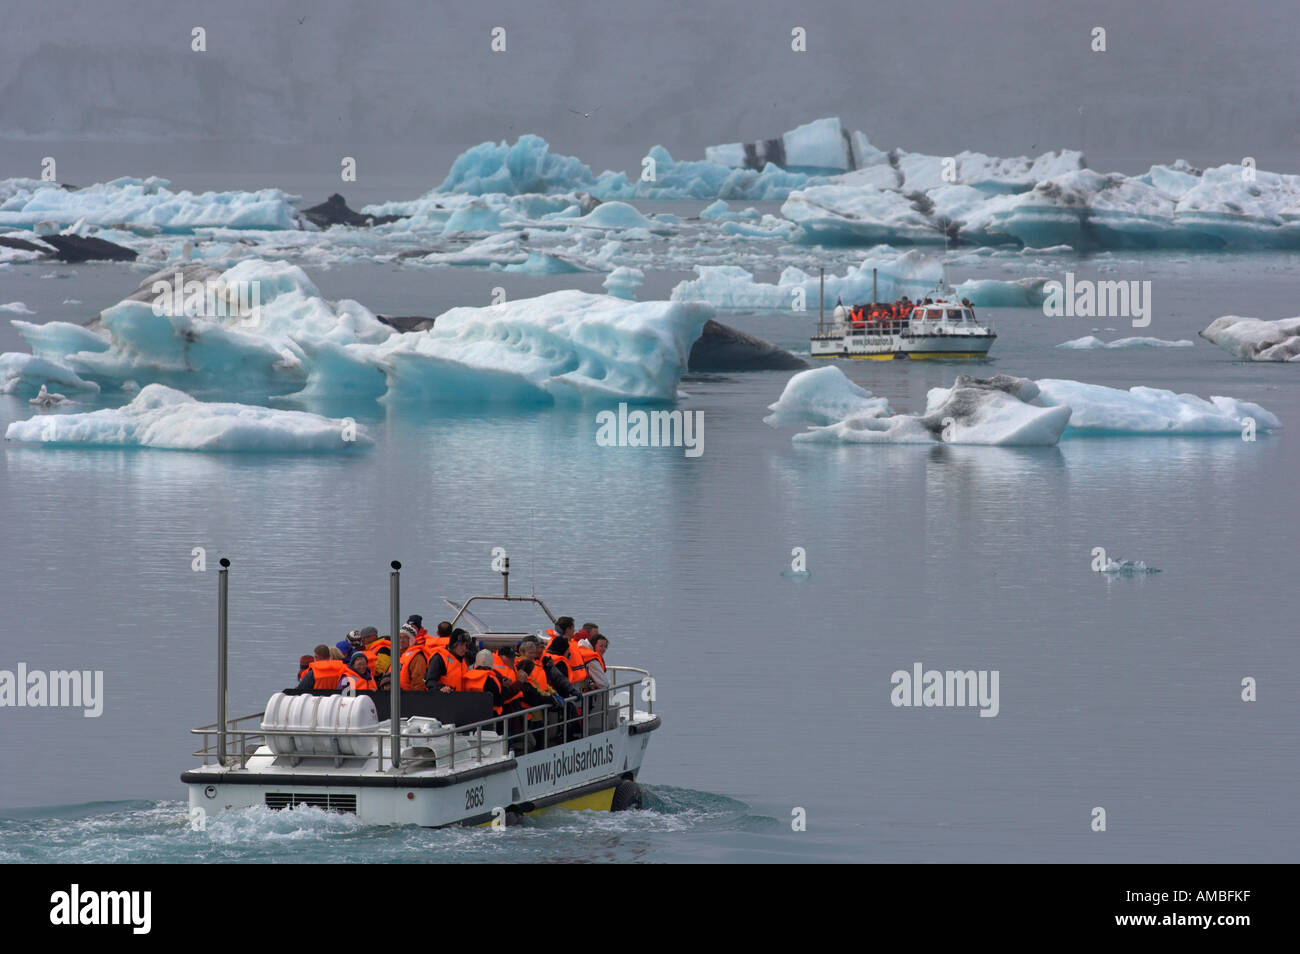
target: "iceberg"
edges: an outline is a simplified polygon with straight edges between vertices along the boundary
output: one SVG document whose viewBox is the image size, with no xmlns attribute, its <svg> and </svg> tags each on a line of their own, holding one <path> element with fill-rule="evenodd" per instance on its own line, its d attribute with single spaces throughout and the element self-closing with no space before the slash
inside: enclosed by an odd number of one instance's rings
<svg viewBox="0 0 1300 954">
<path fill-rule="evenodd" d="M 1229 315 L 1218 318 L 1198 334 L 1242 360 L 1266 361 L 1300 361 L 1300 317 L 1272 321 Z"/>
<path fill-rule="evenodd" d="M 130 229 L 159 229 L 165 232 L 189 232 L 201 227 L 225 227 L 241 229 L 290 229 L 299 226 L 294 202 L 298 199 L 277 189 L 265 189 L 254 192 L 171 192 L 169 180 L 153 177 L 143 179 L 124 177 L 78 189 L 66 189 L 55 183 L 8 179 L 0 182 L 0 225 L 34 229 L 38 223 L 53 223 L 59 228 L 78 224 L 103 227 L 124 226 Z"/>
<path fill-rule="evenodd" d="M 831 365 L 796 373 L 787 383 L 779 399 L 768 407 L 770 414 L 764 418 L 764 422 L 775 428 L 805 424 L 824 426 L 853 417 L 888 417 L 893 414 L 886 398 L 873 396 L 871 392 L 850 381 L 839 368 Z"/>
<path fill-rule="evenodd" d="M 17 301 L 7 303 L 0 304 L 0 313 L 5 313 L 31 315 L 36 313 L 23 302 Z"/>
<path fill-rule="evenodd" d="M 1057 349 L 1076 350 L 1118 349 L 1141 348 L 1172 348 L 1193 347 L 1195 343 L 1187 339 L 1171 340 L 1140 336 L 1120 338 L 1107 342 L 1095 336 L 1090 335 L 1064 342 L 1055 346 Z"/>
<path fill-rule="evenodd" d="M 104 333 L 63 323 L 19 325 L 36 353 L 0 356 L 0 378 L 7 389 L 35 393 L 43 382 L 69 391 L 157 383 L 207 397 L 237 394 L 266 397 L 426 400 L 447 403 L 552 402 L 558 400 L 672 401 L 694 345 L 714 311 L 703 304 L 629 301 L 618 297 L 567 291 L 480 308 L 455 308 L 433 320 L 426 329 L 400 332 L 354 300 L 327 301 L 297 265 L 251 259 L 220 273 L 201 263 L 151 275 L 131 297 L 103 311 L 95 324 Z M 226 290 L 257 288 L 256 308 L 214 315 L 210 297 L 188 293 L 189 283 Z M 186 291 L 182 298 L 172 294 L 178 280 Z"/>
<path fill-rule="evenodd" d="M 603 286 L 610 295 L 629 300 L 635 300 L 637 290 L 642 284 L 644 280 L 644 273 L 641 269 L 623 266 L 616 268 L 606 276 Z"/>
<path fill-rule="evenodd" d="M 5 439 L 53 446 L 84 445 L 202 451 L 287 452 L 316 451 L 346 451 L 374 443 L 362 428 L 349 420 L 333 419 L 302 411 L 279 410 L 243 404 L 201 402 L 186 393 L 158 384 L 149 384 L 125 407 L 71 414 L 43 415 L 9 424 Z"/>
<path fill-rule="evenodd" d="M 804 423 L 813 427 L 794 436 L 795 441 L 858 443 L 945 443 L 1014 446 L 1052 446 L 1065 436 L 1097 434 L 1184 435 L 1241 434 L 1245 417 L 1253 419 L 1258 430 L 1267 431 L 1282 427 L 1277 418 L 1259 405 L 1218 396 L 1207 399 L 1139 386 L 1126 391 L 1074 381 L 1052 379 L 1032 380 L 1005 375 L 982 379 L 959 374 L 951 387 L 930 389 L 924 415 L 896 414 L 884 400 L 850 382 L 837 367 L 830 366 L 794 374 L 765 422 L 775 427 Z"/>
<path fill-rule="evenodd" d="M 454 308 L 438 317 L 431 330 L 398 335 L 375 347 L 348 349 L 364 353 L 386 370 L 389 400 L 466 404 L 513 404 L 620 400 L 645 403 L 673 401 L 693 344 L 714 312 L 704 305 L 662 302 L 631 302 L 610 296 L 568 290 L 481 308 Z"/>
<path fill-rule="evenodd" d="M 32 354 L 11 352 L 0 354 L 0 393 L 28 395 L 37 393 L 48 385 L 57 386 L 69 391 L 94 393 L 99 391 L 98 385 L 81 377 L 64 362 Z"/>
<path fill-rule="evenodd" d="M 888 162 L 888 156 L 870 144 L 862 133 L 851 134 L 844 129 L 838 117 L 827 117 L 799 126 L 774 139 L 745 143 L 735 143 L 706 147 L 705 159 L 722 166 L 761 169 L 770 164 L 790 171 L 819 174 L 844 172 L 870 165 Z"/>
<path fill-rule="evenodd" d="M 1057 444 L 1069 418 L 1069 408 L 1045 408 L 1029 403 L 1037 392 L 1032 382 L 1004 375 L 982 380 L 959 375 L 952 388 L 931 390 L 925 415 L 894 413 L 887 401 L 850 382 L 839 368 L 830 366 L 802 372 L 794 375 L 764 421 L 774 427 L 803 423 L 814 426 L 794 436 L 794 441 L 848 443 L 944 443 L 1012 446 L 1049 446 Z"/>
<path fill-rule="evenodd" d="M 790 309 L 801 299 L 806 311 L 815 310 L 820 292 L 820 277 L 792 267 L 784 270 L 775 284 L 757 282 L 749 271 L 738 266 L 696 266 L 696 278 L 678 283 L 669 295 L 673 301 L 704 301 L 718 309 L 779 311 Z M 901 253 L 887 245 L 869 249 L 860 265 L 848 267 L 844 275 L 826 274 L 825 279 L 826 309 L 833 308 L 837 299 L 849 304 L 872 301 L 873 287 L 878 301 L 893 301 L 905 295 L 916 300 L 933 290 L 943 273 L 941 260 L 914 248 Z M 1042 304 L 1047 278 L 1039 277 L 1012 281 L 978 280 L 960 283 L 954 291 L 980 307 L 1030 307 Z"/>
<path fill-rule="evenodd" d="M 1069 428 L 1071 434 L 1109 435 L 1114 434 L 1171 435 L 1241 435 L 1246 417 L 1254 420 L 1258 430 L 1269 431 L 1281 428 L 1281 422 L 1270 412 L 1256 404 L 1214 395 L 1207 400 L 1191 394 L 1180 394 L 1167 390 L 1138 386 L 1125 390 L 1061 379 L 1042 379 L 1037 382 L 1041 404 L 1071 408 Z"/>
</svg>

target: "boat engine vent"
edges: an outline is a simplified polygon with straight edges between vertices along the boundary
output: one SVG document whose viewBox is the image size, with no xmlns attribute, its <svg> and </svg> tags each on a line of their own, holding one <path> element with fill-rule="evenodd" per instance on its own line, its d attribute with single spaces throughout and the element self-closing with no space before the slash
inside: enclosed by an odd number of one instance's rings
<svg viewBox="0 0 1300 954">
<path fill-rule="evenodd" d="M 329 811 L 355 814 L 357 810 L 357 795 L 350 794 L 312 793 L 308 794 L 298 793 L 265 793 L 265 805 L 273 810 L 291 809 L 301 805 L 314 807 Z"/>
</svg>

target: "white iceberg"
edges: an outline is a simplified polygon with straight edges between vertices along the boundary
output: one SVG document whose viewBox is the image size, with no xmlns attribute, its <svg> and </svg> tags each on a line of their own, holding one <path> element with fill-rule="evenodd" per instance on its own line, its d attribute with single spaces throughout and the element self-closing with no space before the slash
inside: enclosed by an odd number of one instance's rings
<svg viewBox="0 0 1300 954">
<path fill-rule="evenodd" d="M 0 313 L 5 313 L 31 315 L 36 313 L 23 302 L 17 301 L 7 303 L 0 304 Z"/>
<path fill-rule="evenodd" d="M 644 273 L 641 269 L 623 266 L 616 268 L 606 276 L 603 286 L 610 295 L 628 300 L 635 300 L 637 290 L 642 284 L 644 280 Z"/>
<path fill-rule="evenodd" d="M 944 443 L 1016 446 L 1051 446 L 1070 434 L 1212 435 L 1241 433 L 1246 417 L 1253 420 L 1258 431 L 1280 429 L 1278 418 L 1257 404 L 1217 396 L 1207 399 L 1139 386 L 1126 391 L 1074 381 L 1047 379 L 1036 381 L 1004 375 L 983 379 L 959 375 L 951 388 L 935 388 L 928 391 L 925 415 L 896 414 L 886 401 L 851 383 L 837 367 L 830 366 L 794 374 L 765 421 L 775 427 L 804 423 L 817 426 L 794 436 L 795 441 L 866 443 Z"/>
<path fill-rule="evenodd" d="M 783 271 L 775 284 L 757 282 L 749 271 L 736 265 L 696 266 L 697 278 L 678 283 L 669 295 L 673 301 L 703 301 L 718 309 L 779 311 L 791 309 L 801 302 L 805 311 L 815 314 L 821 287 L 821 277 L 791 266 Z M 916 300 L 933 290 L 943 274 L 942 261 L 915 248 L 901 252 L 885 245 L 870 249 L 859 265 L 847 267 L 844 275 L 825 275 L 825 304 L 828 314 L 838 299 L 849 305 L 871 301 L 874 292 L 878 301 L 893 301 L 905 295 Z M 1040 277 L 1013 281 L 983 280 L 963 282 L 954 289 L 960 297 L 968 298 L 978 307 L 1030 307 L 1043 303 L 1046 278 Z"/>
<path fill-rule="evenodd" d="M 169 180 L 152 177 L 145 179 L 125 177 L 75 190 L 65 189 L 58 184 L 31 180 L 5 180 L 0 183 L 0 225 L 33 229 L 40 223 L 53 223 L 60 228 L 77 224 L 104 227 L 123 225 L 130 229 L 159 229 L 166 232 L 188 232 L 200 227 L 225 227 L 241 229 L 290 229 L 298 226 L 294 197 L 274 188 L 251 192 L 171 192 Z"/>
<path fill-rule="evenodd" d="M 1259 361 L 1300 361 L 1300 317 L 1270 321 L 1232 315 L 1217 318 L 1198 334 L 1240 359 Z"/>
<path fill-rule="evenodd" d="M 1107 342 L 1095 336 L 1090 335 L 1064 342 L 1055 346 L 1057 349 L 1073 350 L 1127 349 L 1136 348 L 1176 348 L 1193 347 L 1195 343 L 1187 339 L 1171 340 L 1141 336 L 1120 338 Z"/>
<path fill-rule="evenodd" d="M 1263 431 L 1279 429 L 1282 423 L 1270 412 L 1258 405 L 1228 397 L 1212 396 L 1207 400 L 1191 394 L 1178 394 L 1168 390 L 1138 386 L 1124 390 L 1070 380 L 1041 379 L 1037 382 L 1040 402 L 1049 406 L 1063 406 L 1071 409 L 1069 428 L 1072 434 L 1212 435 L 1223 434 L 1241 435 L 1246 418 L 1253 420 L 1257 429 Z"/>
<path fill-rule="evenodd" d="M 279 410 L 241 404 L 201 402 L 189 395 L 156 383 L 146 386 L 127 406 L 83 413 L 40 416 L 8 425 L 6 440 L 50 445 L 85 445 L 203 451 L 283 452 L 318 451 L 344 451 L 371 444 L 372 440 L 356 422 L 325 417 L 301 411 Z"/>
<path fill-rule="evenodd" d="M 1045 408 L 1029 403 L 1037 392 L 1032 382 L 1007 376 L 981 380 L 959 376 L 952 388 L 931 390 L 924 415 L 894 413 L 886 401 L 851 383 L 838 367 L 827 366 L 794 375 L 764 421 L 774 427 L 803 423 L 815 425 L 792 439 L 803 442 L 870 443 L 941 443 L 1012 446 L 1051 446 L 1058 442 L 1069 418 L 1069 408 Z"/>
<path fill-rule="evenodd" d="M 51 385 L 78 392 L 94 393 L 99 391 L 99 386 L 94 382 L 83 379 L 70 367 L 61 361 L 33 354 L 10 352 L 0 355 L 0 393 L 15 394 L 36 394 L 41 389 Z"/>
</svg>

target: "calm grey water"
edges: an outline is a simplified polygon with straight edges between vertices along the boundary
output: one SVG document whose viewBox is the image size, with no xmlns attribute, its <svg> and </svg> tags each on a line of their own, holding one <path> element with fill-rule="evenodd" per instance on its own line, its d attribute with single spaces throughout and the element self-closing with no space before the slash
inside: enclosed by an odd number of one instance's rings
<svg viewBox="0 0 1300 954">
<path fill-rule="evenodd" d="M 462 413 L 355 409 L 379 440 L 356 456 L 230 455 L 0 446 L 0 524 L 6 558 L 0 591 L 4 667 L 104 669 L 108 703 L 99 720 L 69 710 L 0 709 L 0 860 L 177 860 L 492 859 L 998 861 L 1295 861 L 1300 854 L 1295 627 L 1295 483 L 1300 396 L 1296 367 L 1241 363 L 1202 341 L 1187 349 L 1071 353 L 1052 346 L 1088 333 L 1190 338 L 1214 316 L 1238 311 L 1273 319 L 1294 313 L 1294 257 L 1208 255 L 1149 257 L 1137 263 L 1053 261 L 1054 270 L 1154 280 L 1156 320 L 1137 332 L 1121 320 L 1049 319 L 1035 311 L 994 310 L 1001 336 L 984 371 L 1231 396 L 1263 404 L 1290 429 L 1250 444 L 1234 437 L 1069 439 L 1052 449 L 798 445 L 760 420 L 789 373 L 688 376 L 684 406 L 705 412 L 705 453 L 694 460 L 671 448 L 598 448 L 591 408 Z M 214 719 L 216 557 L 231 557 L 232 710 L 251 713 L 294 677 L 299 654 L 387 616 L 387 561 L 404 561 L 403 610 L 442 619 L 442 599 L 498 590 L 489 562 L 494 545 L 510 550 L 516 588 L 534 585 L 555 612 L 597 620 L 612 638 L 611 661 L 653 670 L 664 728 L 654 734 L 643 772 L 652 811 L 627 815 L 555 814 L 504 833 L 359 830 L 350 820 L 309 812 L 241 815 L 189 833 L 178 774 L 192 763 L 188 728 Z M 433 314 L 452 304 L 484 302 L 493 276 L 361 265 L 309 273 L 328 297 L 354 297 L 378 312 Z M 44 319 L 86 317 L 130 291 L 140 276 L 117 266 L 47 267 L 0 272 L 0 301 L 23 300 Z M 1000 670 L 1000 713 L 892 707 L 889 675 L 918 661 L 927 668 Z M 844 370 L 903 409 L 919 408 L 927 388 L 951 383 L 958 366 L 864 362 Z M 808 322 L 785 315 L 750 315 L 733 323 L 805 351 Z M 1162 569 L 1149 577 L 1107 580 L 1089 568 L 1094 546 Z M 558 276 L 511 297 L 567 286 L 599 288 L 599 276 Z M 795 545 L 807 549 L 809 580 L 784 578 Z M 0 426 L 30 415 L 25 402 L 0 397 Z M 680 276 L 652 276 L 642 297 L 664 294 Z M 1259 679 L 1258 702 L 1240 701 L 1245 676 Z M 209 572 L 191 571 L 192 548 L 206 547 Z M 1090 831 L 1091 811 L 1106 808 L 1108 831 Z M 793 809 L 806 810 L 807 831 L 791 830 Z M 5 326 L 0 351 L 20 347 Z"/>
</svg>

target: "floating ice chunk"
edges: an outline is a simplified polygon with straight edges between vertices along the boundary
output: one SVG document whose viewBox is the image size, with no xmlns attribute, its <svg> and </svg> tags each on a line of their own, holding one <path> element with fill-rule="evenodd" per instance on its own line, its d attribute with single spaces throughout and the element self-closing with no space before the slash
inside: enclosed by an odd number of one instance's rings
<svg viewBox="0 0 1300 954">
<path fill-rule="evenodd" d="M 1054 446 L 1059 440 L 1071 415 L 1068 408 L 1046 408 L 1029 403 L 1036 394 L 1035 383 L 1024 379 L 1001 375 L 988 379 L 971 378 L 959 375 L 951 388 L 930 390 L 925 415 L 876 413 L 858 414 L 795 435 L 793 440 L 805 442 L 866 443 L 939 443 L 1011 446 Z M 837 367 L 818 370 L 839 372 Z"/>
<path fill-rule="evenodd" d="M 36 355 L 12 352 L 0 354 L 0 393 L 23 394 L 34 394 L 48 384 L 60 387 L 65 390 L 94 393 L 100 389 L 98 385 L 79 376 L 76 371 L 62 361 Z"/>
<path fill-rule="evenodd" d="M 42 383 L 39 391 L 37 395 L 29 400 L 30 405 L 42 408 L 53 408 L 70 402 L 66 396 L 60 393 L 48 391 L 46 384 Z"/>
<path fill-rule="evenodd" d="M 278 410 L 242 404 L 200 402 L 184 392 L 151 383 L 124 407 L 76 414 L 42 416 L 10 424 L 5 434 L 8 440 L 56 445 L 89 445 L 207 451 L 344 451 L 371 444 L 373 440 L 356 423 L 299 411 Z"/>
<path fill-rule="evenodd" d="M 603 285 L 610 295 L 629 300 L 635 300 L 636 292 L 644 280 L 644 273 L 641 269 L 625 266 L 621 266 L 614 269 L 604 280 Z"/>
<path fill-rule="evenodd" d="M 838 117 L 827 117 L 804 124 L 774 139 L 745 143 L 731 143 L 705 148 L 706 159 L 720 166 L 758 168 L 773 164 L 789 171 L 823 173 L 841 172 L 888 161 L 887 155 L 871 145 L 866 136 L 859 132 L 850 135 L 843 127 Z"/>
<path fill-rule="evenodd" d="M 102 336 L 81 325 L 68 322 L 54 321 L 40 325 L 15 319 L 10 322 L 32 349 L 34 355 L 60 362 L 70 355 L 81 351 L 100 352 L 109 349 L 109 342 Z"/>
<path fill-rule="evenodd" d="M 1090 335 L 1064 342 L 1055 346 L 1059 349 L 1078 350 L 1147 348 L 1174 348 L 1193 347 L 1195 343 L 1187 339 L 1171 340 L 1140 336 L 1120 338 L 1107 342 L 1095 336 Z"/>
<path fill-rule="evenodd" d="M 623 202 L 611 201 L 603 203 L 586 215 L 572 221 L 572 225 L 578 227 L 613 230 L 618 229 L 650 228 L 654 223 L 632 206 Z"/>
<path fill-rule="evenodd" d="M 23 302 L 17 301 L 7 303 L 0 304 L 0 313 L 5 313 L 31 315 L 36 313 Z"/>
<path fill-rule="evenodd" d="M 805 241 L 827 244 L 856 243 L 882 243 L 901 240 L 915 244 L 943 244 L 946 235 L 908 198 L 897 191 L 838 185 L 818 185 L 791 193 L 781 208 L 781 215 L 801 226 Z"/>
<path fill-rule="evenodd" d="M 1184 435 L 1241 434 L 1245 418 L 1253 419 L 1257 428 L 1264 431 L 1279 429 L 1282 423 L 1271 413 L 1259 405 L 1226 397 L 1212 396 L 1208 401 L 1193 394 L 1177 394 L 1172 391 L 1140 386 L 1124 390 L 1070 380 L 1042 379 L 1037 382 L 1039 389 L 1039 399 L 1044 405 L 1067 407 L 1072 410 L 1069 422 L 1070 434 L 1169 434 Z"/>
<path fill-rule="evenodd" d="M 196 228 L 220 226 L 243 229 L 288 229 L 296 227 L 295 197 L 272 188 L 251 192 L 171 192 L 167 180 L 154 177 L 143 179 L 125 177 L 70 191 L 56 184 L 29 180 L 7 180 L 0 184 L 0 225 L 35 227 L 38 223 L 53 222 L 59 228 L 77 223 L 106 227 L 124 224 L 129 228 L 156 228 L 171 232 L 188 232 Z"/>
<path fill-rule="evenodd" d="M 1218 318 L 1198 334 L 1240 359 L 1260 361 L 1300 361 L 1300 317 L 1272 321 L 1229 315 Z"/>
<path fill-rule="evenodd" d="M 801 298 L 806 309 L 814 310 L 820 293 L 820 277 L 795 268 L 785 268 L 776 284 L 758 283 L 750 272 L 738 266 L 695 266 L 697 278 L 680 282 L 669 295 L 676 301 L 704 301 L 719 309 L 788 310 Z M 844 275 L 825 275 L 826 308 L 832 308 L 838 298 L 847 304 L 870 302 L 874 293 L 879 301 L 893 301 L 905 295 L 916 299 L 931 291 L 942 275 L 941 261 L 916 249 L 900 253 L 886 245 L 870 249 L 860 265 L 848 267 Z M 1035 306 L 1043 302 L 1046 278 L 1027 278 L 1014 281 L 981 280 L 964 282 L 955 290 L 978 306 L 1001 307 Z"/>
<path fill-rule="evenodd" d="M 828 366 L 800 372 L 791 377 L 779 399 L 768 407 L 770 413 L 763 421 L 774 428 L 802 424 L 828 425 L 848 418 L 871 417 L 886 417 L 892 414 L 887 399 L 873 396 L 871 392 L 850 381 L 838 367 Z"/>
<path fill-rule="evenodd" d="M 481 267 L 495 265 L 522 264 L 527 261 L 530 253 L 523 250 L 520 244 L 519 233 L 511 231 L 494 234 L 454 252 L 436 252 L 423 256 L 419 261 L 432 264 Z"/>
<path fill-rule="evenodd" d="M 1116 560 L 1108 558 L 1105 565 L 1097 569 L 1097 572 L 1109 574 L 1126 576 L 1152 574 L 1162 572 L 1157 568 L 1149 566 L 1143 561 Z"/>
<path fill-rule="evenodd" d="M 529 253 L 524 262 L 507 264 L 501 269 L 506 272 L 539 275 L 568 274 L 592 270 L 565 256 L 534 251 Z"/>
<path fill-rule="evenodd" d="M 673 401 L 693 345 L 713 310 L 702 305 L 661 302 L 630 302 L 617 298 L 571 290 L 479 308 L 455 308 L 441 315 L 429 331 L 398 335 L 368 350 L 387 370 L 390 398 L 441 403 L 504 404 L 615 399 L 646 402 Z"/>
</svg>

